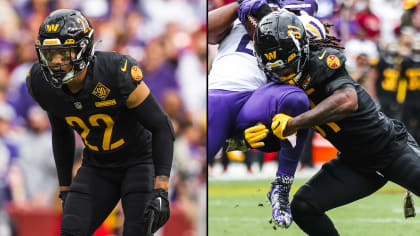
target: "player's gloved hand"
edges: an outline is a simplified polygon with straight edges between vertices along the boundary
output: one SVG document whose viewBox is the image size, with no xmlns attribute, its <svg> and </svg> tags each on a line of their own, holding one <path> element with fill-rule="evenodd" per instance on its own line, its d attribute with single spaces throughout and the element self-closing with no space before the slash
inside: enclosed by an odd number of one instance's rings
<svg viewBox="0 0 420 236">
<path fill-rule="evenodd" d="M 282 139 L 286 139 L 288 138 L 284 136 L 283 133 L 286 128 L 288 120 L 292 119 L 292 117 L 287 115 L 283 113 L 279 113 L 274 116 L 272 120 L 271 128 L 274 134 L 275 135 L 279 138 Z M 296 132 L 295 133 L 296 135 Z"/>
<path fill-rule="evenodd" d="M 262 5 L 267 4 L 267 0 L 242 0 L 237 10 L 239 20 L 240 20 L 242 24 L 245 24 L 245 20 L 247 15 L 255 15 L 257 11 Z"/>
<path fill-rule="evenodd" d="M 291 186 L 293 182 L 293 176 L 281 175 L 282 176 L 277 176 L 275 180 L 272 184 L 270 192 L 268 192 L 267 197 L 270 202 L 272 206 L 272 217 L 270 223 L 274 222 L 274 229 L 276 229 L 275 225 L 276 226 L 284 228 L 288 228 L 292 224 L 293 220 L 292 218 L 289 200 L 289 194 Z"/>
<path fill-rule="evenodd" d="M 168 198 L 168 192 L 161 188 L 152 190 L 152 197 L 150 201 L 146 205 L 145 211 L 144 212 L 144 216 L 148 230 L 149 230 L 148 234 L 152 234 L 156 232 L 160 228 L 168 221 L 170 214 L 170 210 Z"/>
<path fill-rule="evenodd" d="M 59 198 L 61 199 L 62 203 L 62 208 L 64 211 L 64 207 L 67 196 L 69 192 L 68 190 L 66 191 L 60 191 Z"/>
<path fill-rule="evenodd" d="M 267 137 L 267 135 L 269 131 L 264 124 L 260 123 L 259 123 L 256 125 L 246 129 L 244 132 L 245 139 L 251 148 L 259 148 L 265 146 L 265 143 L 260 141 Z"/>
</svg>

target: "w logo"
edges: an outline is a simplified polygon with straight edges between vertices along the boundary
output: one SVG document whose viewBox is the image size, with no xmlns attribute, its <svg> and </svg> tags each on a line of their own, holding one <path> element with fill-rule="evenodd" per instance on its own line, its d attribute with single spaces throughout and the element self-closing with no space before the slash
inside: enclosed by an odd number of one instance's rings
<svg viewBox="0 0 420 236">
<path fill-rule="evenodd" d="M 59 24 L 53 24 L 51 25 L 47 25 L 46 28 L 47 26 L 47 31 L 50 32 L 56 32 L 58 28 Z"/>
<path fill-rule="evenodd" d="M 276 59 L 276 51 L 271 51 L 273 52 L 266 53 L 264 54 L 265 56 L 269 61 L 273 59 Z"/>
</svg>

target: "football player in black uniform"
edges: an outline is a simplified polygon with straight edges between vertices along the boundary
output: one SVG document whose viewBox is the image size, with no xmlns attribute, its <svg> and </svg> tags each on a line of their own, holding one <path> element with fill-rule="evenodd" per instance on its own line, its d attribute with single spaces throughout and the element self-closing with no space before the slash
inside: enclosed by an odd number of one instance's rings
<svg viewBox="0 0 420 236">
<path fill-rule="evenodd" d="M 149 235 L 162 226 L 169 219 L 168 183 L 172 160 L 174 135 L 169 118 L 161 109 L 142 79 L 142 73 L 136 61 L 131 57 L 112 52 L 94 52 L 94 31 L 88 19 L 80 11 L 63 9 L 52 12 L 41 24 L 35 47 L 38 55 L 39 62 L 34 64 L 27 76 L 27 87 L 30 94 L 48 114 L 51 123 L 53 148 L 63 205 L 63 213 L 60 236 L 83 236 L 92 235 L 113 209 L 121 198 L 125 218 L 123 235 Z M 85 144 L 83 155 L 83 163 L 72 182 L 72 173 L 75 143 L 73 130 L 77 131 Z"/>
<path fill-rule="evenodd" d="M 287 137 L 300 129 L 312 127 L 328 140 L 340 151 L 337 157 L 323 165 L 320 171 L 297 191 L 291 204 L 293 218 L 300 228 L 309 235 L 339 235 L 332 222 L 325 212 L 331 209 L 350 203 L 373 193 L 383 186 L 388 180 L 397 183 L 420 196 L 420 185 L 418 181 L 420 177 L 420 150 L 414 139 L 410 136 L 401 122 L 389 118 L 379 111 L 371 97 L 350 77 L 345 68 L 345 58 L 340 50 L 331 47 L 338 46 L 329 40 L 308 40 L 302 24 L 295 15 L 284 11 L 270 13 L 259 22 L 254 38 L 255 54 L 261 67 L 271 78 L 279 83 L 289 83 L 304 89 L 310 100 L 311 109 L 295 117 L 290 117 L 279 115 L 273 118 L 271 129 L 276 137 Z"/>
<path fill-rule="evenodd" d="M 401 119 L 402 108 L 402 104 L 397 101 L 397 96 L 399 80 L 400 76 L 401 64 L 404 58 L 398 54 L 398 43 L 389 43 L 386 47 L 380 58 L 379 62 L 376 66 L 372 68 L 372 73 L 376 95 L 381 107 L 381 111 L 386 115 L 392 118 Z"/>
<path fill-rule="evenodd" d="M 401 75 L 400 90 L 404 91 L 401 96 L 401 100 L 404 100 L 404 103 L 402 119 L 407 127 L 409 132 L 413 135 L 417 142 L 420 142 L 420 105 L 419 101 L 420 93 L 420 41 L 415 41 L 412 46 L 412 54 L 404 59 L 401 66 Z"/>
</svg>

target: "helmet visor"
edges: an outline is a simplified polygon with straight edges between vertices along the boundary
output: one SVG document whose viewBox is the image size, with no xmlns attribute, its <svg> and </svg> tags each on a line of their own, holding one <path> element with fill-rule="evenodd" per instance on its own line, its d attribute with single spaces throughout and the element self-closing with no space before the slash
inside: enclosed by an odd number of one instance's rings
<svg viewBox="0 0 420 236">
<path fill-rule="evenodd" d="M 267 70 L 274 76 L 279 79 L 280 79 L 285 82 L 290 80 L 296 77 L 297 72 L 297 68 L 298 60 L 293 60 L 295 61 L 279 66 L 275 66 L 267 65 Z M 267 63 L 270 64 L 272 63 Z"/>
<path fill-rule="evenodd" d="M 69 72 L 72 68 L 72 63 L 76 58 L 76 49 L 71 47 L 41 47 L 39 50 L 40 58 L 41 56 L 41 61 L 44 66 L 48 66 L 50 69 L 54 71 L 59 70 L 63 70 Z"/>
</svg>

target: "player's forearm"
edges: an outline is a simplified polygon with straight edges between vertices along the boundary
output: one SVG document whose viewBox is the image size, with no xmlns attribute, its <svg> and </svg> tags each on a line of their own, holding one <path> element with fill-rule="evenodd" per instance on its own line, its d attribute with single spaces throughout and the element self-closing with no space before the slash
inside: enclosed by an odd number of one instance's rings
<svg viewBox="0 0 420 236">
<path fill-rule="evenodd" d="M 331 96 L 328 97 L 318 104 L 312 109 L 304 113 L 289 120 L 283 135 L 287 136 L 293 134 L 297 130 L 304 128 L 308 128 L 312 127 L 316 125 L 321 125 L 326 123 L 331 122 L 339 121 L 345 118 L 352 113 L 357 110 L 358 106 L 357 101 L 357 94 L 354 88 L 344 88 L 334 92 Z"/>
<path fill-rule="evenodd" d="M 155 168 L 155 175 L 158 176 L 162 175 L 169 176 L 172 164 L 173 154 L 173 143 L 175 138 L 174 133 L 171 122 L 167 114 L 163 112 L 161 108 L 152 94 L 149 94 L 145 100 L 138 106 L 130 110 L 134 113 L 134 114 L 139 122 L 147 129 L 152 132 L 152 155 L 153 161 Z"/>
<path fill-rule="evenodd" d="M 218 44 L 230 31 L 232 27 L 233 22 L 237 17 L 237 9 L 239 5 L 237 2 L 234 2 L 219 8 L 213 10 L 208 13 L 208 44 Z"/>
<path fill-rule="evenodd" d="M 155 181 L 155 186 L 154 188 L 156 189 L 161 188 L 165 190 L 166 191 L 168 191 L 169 187 L 169 176 L 166 176 L 162 175 L 160 176 L 156 176 Z"/>
<path fill-rule="evenodd" d="M 74 133 L 72 129 L 67 126 L 67 125 L 57 118 L 49 115 L 49 117 L 52 129 L 52 142 L 54 158 L 56 166 L 59 183 L 60 186 L 68 186 L 71 184 L 74 159 L 75 149 L 75 144 Z"/>
</svg>

